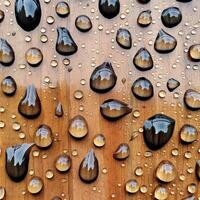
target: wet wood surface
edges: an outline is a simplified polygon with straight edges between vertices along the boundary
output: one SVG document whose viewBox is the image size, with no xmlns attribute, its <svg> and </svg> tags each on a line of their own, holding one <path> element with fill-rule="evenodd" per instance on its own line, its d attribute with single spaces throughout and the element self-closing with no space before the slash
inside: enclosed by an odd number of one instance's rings
<svg viewBox="0 0 200 200">
<path fill-rule="evenodd" d="M 168 200 L 179 200 L 188 195 L 187 186 L 191 183 L 197 183 L 196 197 L 200 196 L 200 189 L 194 173 L 188 173 L 194 168 L 196 160 L 200 158 L 198 152 L 199 142 L 184 146 L 180 143 L 178 133 L 182 124 L 189 123 L 199 128 L 199 112 L 192 112 L 186 109 L 183 104 L 183 95 L 186 89 L 192 88 L 200 91 L 199 63 L 193 63 L 189 61 L 185 52 L 194 42 L 199 43 L 199 29 L 200 9 L 198 0 L 194 0 L 189 3 L 180 3 L 173 0 L 152 0 L 149 4 L 143 5 L 134 0 L 121 0 L 121 12 L 116 18 L 109 20 L 103 17 L 98 10 L 98 0 L 74 0 L 68 1 L 72 12 L 67 18 L 59 18 L 55 12 L 56 1 L 52 0 L 47 4 L 41 0 L 42 12 L 42 18 L 39 26 L 32 32 L 25 32 L 16 23 L 14 12 L 14 1 L 9 7 L 4 6 L 5 1 L 1 0 L 0 8 L 5 12 L 5 19 L 0 25 L 0 36 L 8 40 L 17 55 L 14 64 L 10 67 L 0 66 L 0 80 L 9 75 L 14 77 L 18 86 L 16 94 L 12 97 L 7 97 L 0 91 L 0 106 L 5 107 L 5 112 L 0 114 L 0 120 L 5 122 L 5 127 L 0 130 L 0 146 L 1 150 L 0 163 L 0 185 L 6 188 L 6 200 L 20 200 L 24 199 L 31 200 L 35 199 L 48 200 L 55 196 L 59 196 L 63 199 L 78 200 L 135 199 L 153 199 L 152 195 L 155 188 L 159 183 L 155 177 L 155 170 L 160 161 L 169 160 L 175 165 L 178 173 L 175 181 L 166 185 L 170 193 Z M 44 182 L 44 187 L 42 192 L 36 196 L 29 194 L 26 189 L 27 183 L 31 176 L 27 174 L 25 180 L 19 183 L 12 182 L 8 177 L 5 170 L 5 150 L 8 146 L 33 141 L 33 133 L 41 123 L 48 124 L 52 129 L 55 141 L 49 150 L 40 150 L 40 157 L 34 157 L 30 153 L 29 171 L 34 169 L 34 174 L 42 178 Z M 143 155 L 149 150 L 144 143 L 141 128 L 145 119 L 162 112 L 175 119 L 176 124 L 173 136 L 164 148 L 155 152 L 148 159 Z M 105 94 L 94 93 L 89 86 L 89 79 L 94 67 L 105 61 L 111 61 L 118 78 L 117 83 L 113 90 Z M 116 122 L 110 122 L 103 119 L 99 111 L 99 105 L 108 98 L 115 98 L 128 103 L 132 106 L 134 111 L 139 109 L 140 117 L 136 118 L 131 114 Z M 36 120 L 27 120 L 20 115 L 17 110 L 18 104 L 24 93 L 25 89 L 28 84 L 35 84 L 42 103 L 42 113 Z M 62 62 L 64 57 L 56 53 L 55 46 L 57 34 L 55 29 L 59 26 L 67 27 L 70 31 L 79 48 L 77 53 L 69 57 L 70 65 L 66 67 Z M 91 184 L 84 184 L 78 177 L 79 164 L 90 148 L 94 149 L 100 165 L 100 172 L 97 181 Z M 131 88 L 133 81 L 142 76 L 146 77 L 153 83 L 155 92 L 154 97 L 147 101 L 139 101 L 131 94 Z M 153 48 L 153 44 L 158 32 L 161 28 L 177 38 L 178 44 L 176 49 L 171 53 L 163 55 L 157 53 Z M 77 114 L 83 115 L 87 120 L 89 127 L 89 134 L 84 140 L 77 141 L 70 137 L 67 131 L 69 120 Z M 161 11 L 170 6 L 178 6 L 183 13 L 183 21 L 177 26 L 171 29 L 163 27 L 160 17 Z M 151 53 L 154 60 L 154 67 L 151 71 L 141 72 L 134 67 L 132 60 L 135 54 L 141 47 L 146 47 Z M 73 163 L 70 172 L 65 174 L 58 173 L 54 166 L 54 159 L 65 150 L 71 155 L 76 149 L 78 156 L 72 156 Z M 133 47 L 129 50 L 122 50 L 115 41 L 116 32 L 119 27 L 125 27 L 132 33 Z M 33 68 L 26 63 L 24 56 L 26 50 L 31 47 L 37 47 L 43 52 L 44 58 L 39 67 Z M 87 33 L 82 33 L 77 30 L 74 24 L 75 18 L 80 14 L 87 14 L 91 19 L 94 27 Z M 129 143 L 131 151 L 130 156 L 126 161 L 119 162 L 112 158 L 112 154 L 119 144 L 124 142 Z M 147 186 L 147 193 L 138 192 L 134 195 L 128 195 L 124 190 L 124 183 L 131 178 L 138 180 L 140 186 Z M 153 24 L 146 28 L 140 28 L 136 23 L 138 14 L 143 10 L 152 10 Z M 100 133 L 105 134 L 107 144 L 101 149 L 95 148 L 92 142 L 94 135 Z M 174 78 L 180 81 L 180 87 L 170 94 L 166 87 L 166 83 L 169 78 Z M 59 101 L 63 104 L 64 116 L 60 118 L 54 116 L 55 107 Z M 46 28 L 48 43 L 42 43 L 40 39 L 42 26 Z M 82 100 L 76 100 L 72 94 L 77 90 L 83 90 L 84 96 Z M 54 177 L 50 180 L 45 177 L 45 171 L 51 168 L 54 172 Z M 138 178 L 135 174 L 136 167 L 143 167 L 143 175 Z M 19 122 L 22 128 L 18 131 L 14 131 L 11 125 L 15 122 Z M 47 16 L 53 16 L 56 20 L 51 26 L 46 21 Z M 179 150 L 180 155 L 176 157 L 172 156 L 171 152 L 175 147 Z M 158 94 L 161 89 L 167 92 L 165 98 L 160 98 Z M 57 60 L 58 66 L 54 68 L 50 65 L 51 60 Z M 191 159 L 186 159 L 184 155 L 189 150 L 192 154 Z M 24 140 L 19 138 L 19 132 L 24 132 L 26 136 Z M 24 42 L 27 35 L 31 36 L 31 42 Z M 26 64 L 26 69 L 20 69 L 19 64 Z M 178 179 L 181 174 L 185 175 L 185 181 Z M 50 83 L 45 83 L 45 77 L 50 77 Z M 86 85 L 81 84 L 82 79 L 86 80 Z M 121 13 L 125 15 L 125 19 L 120 18 Z M 133 134 L 138 136 L 130 141 Z M 121 82 L 125 77 L 126 83 Z M 32 151 L 38 148 L 34 147 Z"/>
</svg>

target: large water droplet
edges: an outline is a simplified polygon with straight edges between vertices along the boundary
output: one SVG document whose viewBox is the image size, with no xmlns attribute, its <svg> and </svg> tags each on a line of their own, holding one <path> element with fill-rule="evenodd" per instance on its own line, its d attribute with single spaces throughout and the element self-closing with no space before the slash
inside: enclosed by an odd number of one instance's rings
<svg viewBox="0 0 200 200">
<path fill-rule="evenodd" d="M 150 10 L 144 10 L 146 11 L 142 11 L 139 15 L 137 19 L 137 21 L 138 25 L 142 27 L 146 27 L 150 25 L 152 23 L 152 19 L 151 12 Z"/>
<path fill-rule="evenodd" d="M 168 198 L 169 194 L 168 190 L 166 190 L 168 189 L 163 186 L 159 185 L 155 188 L 154 195 L 154 197 L 158 200 L 166 200 Z"/>
<path fill-rule="evenodd" d="M 161 148 L 168 142 L 171 137 L 172 136 L 175 124 L 175 120 L 165 115 L 161 114 L 156 114 L 144 122 L 144 125 L 143 130 L 144 128 L 143 134 L 145 142 L 148 147 L 153 150 L 157 150 Z"/>
<path fill-rule="evenodd" d="M 174 91 L 176 88 L 180 86 L 180 82 L 173 78 L 172 78 L 168 80 L 167 83 L 167 87 L 170 92 Z"/>
<path fill-rule="evenodd" d="M 188 53 L 190 59 L 195 62 L 199 62 L 200 60 L 200 44 L 197 44 L 190 46 Z"/>
<path fill-rule="evenodd" d="M 77 17 L 75 21 L 75 25 L 78 30 L 82 32 L 88 32 L 92 27 L 92 23 L 89 17 L 85 15 L 81 15 Z"/>
<path fill-rule="evenodd" d="M 56 45 L 56 50 L 59 54 L 67 56 L 71 55 L 77 52 L 78 48 L 78 47 L 74 41 L 70 33 L 66 28 L 62 27 L 58 27 L 57 30 L 57 35 L 58 33 Z"/>
<path fill-rule="evenodd" d="M 72 161 L 69 155 L 62 153 L 64 154 L 59 155 L 56 159 L 55 162 L 55 166 L 58 171 L 64 173 L 64 172 L 68 172 L 70 170 L 72 163 Z"/>
<path fill-rule="evenodd" d="M 18 106 L 18 110 L 21 115 L 27 118 L 31 119 L 35 118 L 39 116 L 41 112 L 41 103 L 39 97 L 37 93 L 37 91 L 34 85 L 29 85 L 26 89 L 25 95 L 24 96 L 20 102 Z"/>
<path fill-rule="evenodd" d="M 8 76 L 4 78 L 1 83 L 1 88 L 3 93 L 8 96 L 11 96 L 15 94 L 17 87 L 16 83 L 13 77 L 9 76 Z"/>
<path fill-rule="evenodd" d="M 22 181 L 25 177 L 28 171 L 29 158 L 29 154 L 31 149 L 34 144 L 32 143 L 28 144 L 24 143 L 24 144 L 14 146 L 6 148 L 6 171 L 8 175 L 13 181 L 17 182 Z"/>
<path fill-rule="evenodd" d="M 27 187 L 28 192 L 30 192 L 32 194 L 36 194 L 40 193 L 43 187 L 43 182 L 41 178 L 36 176 L 33 176 L 29 181 Z"/>
<path fill-rule="evenodd" d="M 4 66 L 8 66 L 12 65 L 15 59 L 15 54 L 12 47 L 11 46 L 7 41 L 7 40 L 0 38 L 0 63 Z"/>
<path fill-rule="evenodd" d="M 200 109 L 200 93 L 192 89 L 188 89 L 188 91 L 187 89 L 184 95 L 184 102 L 187 108 L 193 111 L 198 110 Z"/>
<path fill-rule="evenodd" d="M 125 143 L 123 143 L 119 145 L 113 154 L 113 158 L 117 160 L 124 160 L 128 158 L 130 153 L 129 145 Z"/>
<path fill-rule="evenodd" d="M 133 194 L 138 192 L 139 190 L 139 182 L 138 184 L 137 180 L 130 180 L 126 182 L 125 187 L 126 192 L 130 193 L 128 194 Z"/>
<path fill-rule="evenodd" d="M 169 53 L 171 52 L 176 48 L 177 44 L 177 40 L 171 35 L 166 32 L 162 29 L 161 29 L 158 34 L 155 41 L 154 46 L 155 50 L 160 53 Z"/>
<path fill-rule="evenodd" d="M 100 93 L 104 93 L 109 91 L 115 86 L 117 79 L 117 77 L 115 73 L 111 63 L 107 62 L 104 62 L 104 63 L 97 67 L 95 69 L 92 73 L 90 79 L 90 86 L 93 91 Z"/>
<path fill-rule="evenodd" d="M 119 14 L 120 10 L 120 1 L 118 0 L 99 0 L 99 10 L 102 15 L 106 18 L 110 19 L 115 17 Z"/>
<path fill-rule="evenodd" d="M 55 8 L 57 15 L 63 18 L 68 16 L 70 13 L 70 8 L 68 4 L 66 2 L 62 1 L 60 2 L 58 2 Z"/>
<path fill-rule="evenodd" d="M 39 0 L 16 0 L 15 3 L 15 14 L 17 22 L 20 27 L 26 31 L 31 31 L 33 30 L 39 25 L 41 17 L 41 8 Z"/>
<path fill-rule="evenodd" d="M 33 47 L 29 49 L 28 49 L 25 54 L 25 58 L 29 65 L 33 66 L 33 67 L 37 66 L 41 63 L 43 59 L 43 55 L 40 49 Z"/>
<path fill-rule="evenodd" d="M 116 40 L 120 47 L 124 48 L 125 49 L 130 49 L 132 46 L 132 37 L 130 32 L 128 32 L 130 31 L 124 28 L 121 28 L 117 30 L 116 39 Z"/>
<path fill-rule="evenodd" d="M 109 99 L 105 101 L 104 101 L 102 105 L 100 107 L 100 111 L 103 117 L 108 120 L 110 121 L 114 121 L 119 119 L 128 114 L 132 112 L 132 108 L 125 103 L 121 101 L 114 99 Z"/>
<path fill-rule="evenodd" d="M 182 15 L 180 10 L 178 9 L 180 8 L 174 7 L 170 7 L 168 8 L 163 10 L 162 14 L 161 15 L 161 19 L 163 23 L 166 27 L 171 28 L 176 26 L 180 23 L 182 19 Z"/>
<path fill-rule="evenodd" d="M 83 160 L 80 165 L 79 170 L 79 175 L 82 181 L 87 182 L 85 183 L 90 183 L 95 181 L 97 179 L 99 172 L 99 166 L 98 161 L 95 155 L 93 150 L 91 149 Z"/>
</svg>

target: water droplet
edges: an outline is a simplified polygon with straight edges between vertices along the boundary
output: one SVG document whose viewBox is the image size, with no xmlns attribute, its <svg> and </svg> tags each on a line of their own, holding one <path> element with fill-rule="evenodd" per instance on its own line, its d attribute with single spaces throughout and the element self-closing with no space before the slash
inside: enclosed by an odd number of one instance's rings
<svg viewBox="0 0 200 200">
<path fill-rule="evenodd" d="M 53 16 L 47 16 L 46 20 L 48 24 L 53 24 L 55 20 Z"/>
<path fill-rule="evenodd" d="M 184 124 L 186 125 L 183 125 L 180 131 L 180 138 L 182 142 L 188 144 L 186 143 L 191 143 L 197 140 L 198 133 L 197 129 L 193 126 L 188 124 Z"/>
<path fill-rule="evenodd" d="M 82 99 L 83 97 L 83 92 L 80 90 L 76 90 L 74 93 L 74 98 L 78 100 Z"/>
<path fill-rule="evenodd" d="M 197 179 L 200 181 L 200 160 L 197 160 L 196 162 L 195 171 Z"/>
<path fill-rule="evenodd" d="M 125 143 L 123 143 L 119 145 L 113 154 L 113 158 L 117 160 L 124 160 L 128 158 L 130 153 L 129 145 Z"/>
<path fill-rule="evenodd" d="M 0 24 L 4 19 L 5 15 L 3 10 L 0 10 Z"/>
<path fill-rule="evenodd" d="M 200 44 L 197 44 L 190 46 L 188 53 L 190 59 L 195 62 L 199 62 L 200 60 Z"/>
<path fill-rule="evenodd" d="M 92 23 L 89 17 L 85 15 L 80 15 L 76 18 L 75 23 L 75 25 L 78 30 L 82 32 L 88 32 L 92 27 Z"/>
<path fill-rule="evenodd" d="M 45 173 L 45 177 L 48 179 L 52 179 L 54 176 L 54 172 L 53 171 L 49 169 L 49 171 L 48 169 Z"/>
<path fill-rule="evenodd" d="M 153 68 L 153 60 L 151 55 L 147 49 L 146 48 L 143 48 L 139 49 L 137 53 L 135 55 L 133 59 L 133 63 L 138 70 L 145 71 L 149 70 Z"/>
<path fill-rule="evenodd" d="M 168 198 L 169 194 L 169 193 L 166 187 L 160 185 L 156 187 L 154 193 L 154 197 L 158 200 L 166 200 Z"/>
<path fill-rule="evenodd" d="M 175 167 L 170 161 L 166 160 L 162 161 L 161 161 L 158 166 L 156 170 L 156 177 L 161 181 L 165 183 L 168 183 L 172 181 L 176 178 L 176 172 L 177 174 Z"/>
<path fill-rule="evenodd" d="M 63 60 L 63 64 L 66 66 L 68 66 L 70 64 L 70 60 L 68 58 L 64 58 Z"/>
<path fill-rule="evenodd" d="M 20 132 L 18 135 L 19 138 L 21 139 L 25 139 L 26 136 L 24 132 Z"/>
<path fill-rule="evenodd" d="M 1 87 L 2 91 L 5 95 L 12 96 L 15 94 L 17 87 L 17 85 L 13 77 L 12 76 L 8 76 L 4 78 L 1 83 Z"/>
<path fill-rule="evenodd" d="M 130 193 L 128 194 L 133 194 L 138 192 L 139 190 L 139 185 L 137 181 L 135 180 L 130 180 L 126 182 L 125 187 L 126 192 Z"/>
<path fill-rule="evenodd" d="M 193 111 L 198 110 L 200 109 L 200 93 L 192 89 L 188 89 L 188 91 L 187 89 L 184 95 L 184 102 L 186 106 L 188 109 Z"/>
<path fill-rule="evenodd" d="M 16 0 L 15 3 L 15 14 L 18 25 L 24 30 L 27 31 L 31 31 L 33 30 L 39 25 L 41 17 L 41 9 L 39 0 Z"/>
<path fill-rule="evenodd" d="M 139 15 L 137 19 L 137 21 L 138 25 L 142 27 L 146 27 L 150 25 L 152 23 L 152 19 L 151 12 L 150 10 L 144 10 L 146 11 L 142 11 Z"/>
<path fill-rule="evenodd" d="M 178 156 L 179 154 L 179 150 L 177 148 L 173 148 L 175 149 L 172 149 L 171 154 L 174 156 Z"/>
<path fill-rule="evenodd" d="M 183 200 L 196 200 L 196 197 L 192 195 L 189 196 L 182 199 Z M 176 0 L 179 1 L 181 0 Z"/>
<path fill-rule="evenodd" d="M 55 10 L 58 16 L 63 17 L 61 18 L 67 17 L 70 13 L 70 7 L 69 6 L 66 2 L 62 1 L 60 2 L 58 2 L 55 8 Z"/>
<path fill-rule="evenodd" d="M 147 193 L 148 189 L 148 187 L 146 185 L 142 185 L 140 188 L 140 192 L 144 194 L 145 193 Z"/>
<path fill-rule="evenodd" d="M 78 156 L 78 151 L 75 149 L 73 149 L 71 153 L 73 157 L 74 155 L 74 157 Z"/>
<path fill-rule="evenodd" d="M 60 197 L 56 196 L 51 199 L 52 200 L 62 200 Z"/>
<path fill-rule="evenodd" d="M 97 67 L 95 69 L 92 73 L 90 79 L 90 88 L 94 91 L 98 93 L 104 93 L 109 91 L 115 86 L 117 79 L 117 77 L 115 73 L 111 63 L 107 62 L 104 62 L 104 63 Z"/>
<path fill-rule="evenodd" d="M 156 114 L 144 122 L 144 130 L 143 134 L 146 145 L 152 150 L 157 150 L 163 147 L 170 139 L 173 133 L 174 128 L 175 124 L 175 120 L 165 115 L 161 114 Z"/>
<path fill-rule="evenodd" d="M 143 171 L 142 167 L 137 167 L 135 170 L 135 174 L 138 176 L 142 176 L 143 175 Z"/>
<path fill-rule="evenodd" d="M 17 131 L 20 130 L 21 126 L 20 123 L 16 122 L 15 121 L 12 125 L 13 130 Z"/>
<path fill-rule="evenodd" d="M 24 96 L 21 100 L 18 106 L 18 110 L 21 115 L 27 118 L 31 119 L 35 118 L 39 116 L 41 112 L 41 103 L 35 87 L 33 86 L 35 85 L 29 85 L 26 89 L 26 91 Z"/>
<path fill-rule="evenodd" d="M 86 182 L 84 183 L 89 183 L 93 182 L 97 179 L 99 172 L 99 166 L 98 161 L 95 155 L 93 150 L 91 149 L 85 157 L 81 163 L 79 169 L 79 175 L 82 181 Z"/>
<path fill-rule="evenodd" d="M 151 82 L 147 79 L 145 77 L 141 77 L 134 81 L 134 82 L 131 89 L 133 94 L 137 99 L 142 100 L 147 100 L 153 97 L 154 93 L 153 86 Z"/>
<path fill-rule="evenodd" d="M 173 78 L 170 78 L 167 82 L 167 87 L 170 92 L 174 91 L 176 88 L 180 86 L 180 82 Z"/>
<path fill-rule="evenodd" d="M 113 121 L 117 120 L 128 114 L 132 112 L 132 108 L 125 103 L 121 101 L 114 99 L 109 99 L 105 101 L 101 104 L 100 109 L 100 111 L 103 117 L 108 120 Z"/>
<path fill-rule="evenodd" d="M 47 35 L 43 34 L 40 36 L 40 40 L 42 43 L 46 43 L 48 40 L 48 39 Z"/>
<path fill-rule="evenodd" d="M 52 68 L 53 67 L 54 68 L 58 66 L 58 64 L 57 60 L 51 60 L 50 64 Z"/>
<path fill-rule="evenodd" d="M 42 61 L 43 59 L 43 55 L 41 51 L 40 50 L 40 49 L 33 47 L 29 49 L 28 49 L 25 54 L 25 58 L 27 62 L 29 65 L 34 67 L 39 65 Z"/>
<path fill-rule="evenodd" d="M 88 125 L 84 117 L 80 115 L 78 115 L 71 119 L 71 120 L 69 124 L 69 126 L 68 131 L 70 135 L 76 139 L 81 139 L 85 137 L 88 133 Z"/>
<path fill-rule="evenodd" d="M 119 14 L 120 10 L 120 1 L 118 0 L 99 0 L 99 10 L 102 15 L 106 18 L 110 19 L 115 17 Z"/>
<path fill-rule="evenodd" d="M 165 90 L 161 90 L 158 92 L 158 96 L 161 98 L 165 98 L 166 94 L 166 91 Z"/>
<path fill-rule="evenodd" d="M 125 49 L 130 49 L 132 46 L 132 37 L 130 32 L 128 32 L 130 31 L 124 28 L 121 28 L 117 30 L 116 40 L 120 47 L 124 48 Z"/>
<path fill-rule="evenodd" d="M 171 52 L 176 48 L 177 44 L 177 40 L 171 35 L 166 32 L 162 29 L 161 29 L 158 34 L 155 41 L 154 46 L 155 50 L 160 53 L 169 53 Z"/>
<path fill-rule="evenodd" d="M 106 142 L 106 139 L 104 135 L 102 134 L 98 134 L 96 135 L 95 135 L 93 139 L 93 143 L 95 146 L 100 148 L 104 146 Z"/>
<path fill-rule="evenodd" d="M 55 115 L 58 117 L 62 117 L 63 115 L 63 110 L 61 102 L 59 102 L 56 107 L 55 110 Z"/>
<path fill-rule="evenodd" d="M 190 194 L 194 194 L 196 192 L 197 186 L 195 183 L 192 183 L 188 185 L 187 188 L 187 189 Z"/>
<path fill-rule="evenodd" d="M 161 19 L 163 23 L 166 27 L 171 28 L 176 26 L 181 22 L 182 18 L 182 14 L 180 10 L 178 9 L 180 8 L 174 7 L 170 7 L 165 9 L 164 9 L 161 15 Z"/>
<path fill-rule="evenodd" d="M 57 30 L 57 35 L 58 33 L 56 45 L 56 50 L 59 54 L 67 56 L 71 55 L 77 52 L 78 48 L 78 47 L 74 41 L 70 33 L 66 28 L 62 27 L 58 27 Z"/>
<path fill-rule="evenodd" d="M 58 171 L 64 173 L 64 172 L 68 172 L 70 169 L 72 164 L 72 160 L 71 160 L 70 156 L 64 153 L 60 155 L 56 158 L 55 162 L 55 166 Z"/>
<path fill-rule="evenodd" d="M 6 195 L 6 191 L 4 187 L 0 186 L 0 200 L 3 200 Z"/>
<path fill-rule="evenodd" d="M 41 191 L 43 187 L 43 183 L 42 179 L 36 176 L 33 176 L 29 181 L 27 187 L 28 192 L 32 194 L 37 194 Z"/>
<path fill-rule="evenodd" d="M 135 118 L 139 118 L 140 117 L 140 113 L 139 110 L 135 110 L 134 112 L 133 110 L 133 115 Z"/>
</svg>

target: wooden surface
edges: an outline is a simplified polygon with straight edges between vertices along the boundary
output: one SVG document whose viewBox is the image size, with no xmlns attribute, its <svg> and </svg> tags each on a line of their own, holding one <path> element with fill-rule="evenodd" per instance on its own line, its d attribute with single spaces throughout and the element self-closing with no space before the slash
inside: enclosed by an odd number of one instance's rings
<svg viewBox="0 0 200 200">
<path fill-rule="evenodd" d="M 172 161 L 177 168 L 178 174 L 175 181 L 166 185 L 170 192 L 169 200 L 179 200 L 188 195 L 187 185 L 197 181 L 194 173 L 190 174 L 186 171 L 190 167 L 194 168 L 196 159 L 200 159 L 200 154 L 198 154 L 199 142 L 186 146 L 181 145 L 178 138 L 178 131 L 183 124 L 189 123 L 199 128 L 199 112 L 193 112 L 186 110 L 183 104 L 183 95 L 186 89 L 192 88 L 200 91 L 199 63 L 196 64 L 198 69 L 195 70 L 194 63 L 189 62 L 185 51 L 191 44 L 200 42 L 198 27 L 195 35 L 191 34 L 194 24 L 200 24 L 199 0 L 194 0 L 190 3 L 179 3 L 174 0 L 152 0 L 148 5 L 142 5 L 133 0 L 121 0 L 121 13 L 127 15 L 125 19 L 120 19 L 120 14 L 112 20 L 105 19 L 98 11 L 98 0 L 71 0 L 69 3 L 71 10 L 69 17 L 62 19 L 57 16 L 54 10 L 57 1 L 52 0 L 48 5 L 41 0 L 42 12 L 41 24 L 33 31 L 29 33 L 25 32 L 17 25 L 14 13 L 14 1 L 8 8 L 4 4 L 4 0 L 1 0 L 1 8 L 5 13 L 5 19 L 0 25 L 0 37 L 7 39 L 15 51 L 16 59 L 13 65 L 7 68 L 0 66 L 0 81 L 7 75 L 12 75 L 16 80 L 18 87 L 15 97 L 6 97 L 0 91 L 0 106 L 5 107 L 6 111 L 0 114 L 0 120 L 4 121 L 6 125 L 0 132 L 0 145 L 2 152 L 0 159 L 0 185 L 6 188 L 6 200 L 31 200 L 36 199 L 49 200 L 56 195 L 68 200 L 97 200 L 116 199 L 120 200 L 137 199 L 153 199 L 153 192 L 158 183 L 154 175 L 155 169 L 160 161 L 166 159 Z M 30 177 L 29 173 L 25 180 L 19 183 L 12 182 L 8 177 L 5 171 L 5 150 L 8 146 L 25 142 L 31 142 L 34 131 L 42 123 L 50 125 L 57 140 L 49 150 L 40 151 L 40 156 L 35 158 L 30 154 L 29 170 L 33 169 L 35 174 L 44 180 L 44 189 L 37 197 L 28 193 L 22 194 L 26 189 L 26 183 Z M 158 151 L 154 152 L 152 157 L 145 159 L 144 154 L 148 149 L 144 143 L 142 133 L 137 131 L 143 126 L 144 120 L 160 111 L 176 119 L 176 127 L 172 138 L 165 147 Z M 111 92 L 100 95 L 93 92 L 89 86 L 90 75 L 94 68 L 94 63 L 97 67 L 104 61 L 111 61 L 118 78 L 117 84 Z M 140 110 L 140 117 L 136 119 L 131 114 L 116 122 L 109 122 L 102 118 L 99 111 L 100 103 L 109 98 L 115 98 L 131 104 L 134 110 Z M 27 120 L 18 114 L 17 107 L 27 85 L 33 83 L 36 87 L 42 103 L 42 112 L 39 118 L 32 120 Z M 70 57 L 72 72 L 61 63 L 64 57 L 56 53 L 55 46 L 57 34 L 55 28 L 59 26 L 63 26 L 68 28 L 79 47 L 78 53 Z M 78 176 L 79 164 L 90 148 L 94 149 L 100 165 L 100 173 L 97 181 L 89 185 L 81 182 Z M 174 52 L 164 55 L 158 54 L 152 47 L 160 27 L 177 38 L 178 44 Z M 76 141 L 67 134 L 68 120 L 80 113 L 87 119 L 89 126 L 89 134 L 83 141 Z M 132 82 L 142 76 L 149 78 L 154 85 L 155 93 L 152 99 L 144 102 L 138 101 L 131 93 Z M 170 29 L 163 27 L 160 18 L 160 11 L 170 6 L 178 6 L 183 13 L 183 21 L 177 27 Z M 133 57 L 140 47 L 146 47 L 151 53 L 154 60 L 154 68 L 146 72 L 140 72 L 132 64 Z M 71 155 L 72 150 L 78 150 L 78 156 L 72 157 L 73 163 L 71 171 L 65 175 L 57 173 L 54 167 L 54 159 L 66 149 Z M 120 27 L 127 27 L 132 34 L 134 46 L 129 50 L 124 50 L 117 45 L 115 41 L 116 30 Z M 43 53 L 44 59 L 41 65 L 36 68 L 30 67 L 26 62 L 24 56 L 26 50 L 31 47 L 39 47 Z M 148 186 L 148 191 L 145 195 L 140 192 L 132 196 L 125 193 L 124 188 L 124 183 L 131 178 L 137 179 L 140 184 Z M 92 19 L 93 27 L 89 33 L 81 33 L 75 28 L 74 21 L 79 14 L 86 14 Z M 129 143 L 131 151 L 129 158 L 123 162 L 115 161 L 112 157 L 113 152 L 119 144 L 125 142 Z M 139 11 L 151 9 L 154 23 L 147 28 L 139 28 L 136 22 Z M 167 92 L 166 83 L 169 78 L 175 78 L 181 82 L 181 86 L 175 91 L 179 94 L 179 98 L 174 98 L 174 93 Z M 92 139 L 96 133 L 103 133 L 106 138 L 106 144 L 104 148 L 98 149 L 93 146 Z M 63 118 L 56 118 L 53 113 L 58 100 L 62 102 L 65 114 Z M 21 123 L 21 129 L 26 135 L 25 140 L 19 139 L 17 132 L 12 129 L 12 122 L 17 122 Z M 48 42 L 44 44 L 40 41 L 40 30 L 43 26 L 47 29 Z M 73 92 L 78 89 L 83 90 L 84 97 L 81 101 L 74 99 Z M 54 172 L 54 178 L 48 181 L 44 172 L 51 168 Z M 144 174 L 140 177 L 136 177 L 134 171 L 139 165 L 143 168 Z M 55 17 L 55 23 L 51 25 L 46 23 L 46 17 L 51 15 Z M 56 85 L 55 89 L 49 88 L 48 84 L 43 81 L 46 76 L 50 77 L 51 84 Z M 178 148 L 180 153 L 179 157 L 173 157 L 170 151 L 174 148 Z M 165 90 L 167 93 L 165 98 L 161 99 L 158 95 L 159 90 Z M 49 65 L 52 59 L 58 60 L 58 65 L 55 69 Z M 192 151 L 192 158 L 187 160 L 184 156 L 185 151 Z M 30 43 L 25 42 L 25 35 L 29 35 L 33 38 Z M 138 135 L 134 140 L 129 141 L 131 136 L 136 131 Z M 186 176 L 185 182 L 179 179 L 180 173 Z M 26 69 L 19 69 L 19 64 L 26 64 Z M 87 80 L 85 85 L 80 84 L 81 79 Z M 99 24 L 104 26 L 102 32 L 98 28 Z M 121 83 L 122 78 L 126 78 L 126 84 Z M 101 173 L 104 168 L 109 171 L 105 174 Z M 195 195 L 200 197 L 200 188 Z M 84 106 L 84 111 L 80 111 L 80 106 Z M 16 32 L 16 36 L 12 36 L 12 32 Z M 42 158 L 46 153 L 47 159 Z M 184 34 L 178 34 L 180 30 Z M 155 86 L 160 83 L 160 87 Z M 97 191 L 93 191 L 95 186 Z"/>
</svg>

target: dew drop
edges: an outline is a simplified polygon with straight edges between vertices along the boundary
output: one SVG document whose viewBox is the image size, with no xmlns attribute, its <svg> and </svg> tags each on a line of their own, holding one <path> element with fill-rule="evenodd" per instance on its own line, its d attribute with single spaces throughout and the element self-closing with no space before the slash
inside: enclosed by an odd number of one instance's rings
<svg viewBox="0 0 200 200">
<path fill-rule="evenodd" d="M 70 169 L 72 164 L 72 160 L 71 160 L 70 156 L 64 153 L 60 155 L 56 158 L 55 162 L 55 166 L 58 171 L 64 173 L 64 172 L 68 172 Z"/>
<path fill-rule="evenodd" d="M 43 183 L 42 179 L 36 176 L 33 176 L 28 182 L 27 189 L 29 193 L 34 194 L 38 194 L 43 188 Z"/>
<path fill-rule="evenodd" d="M 1 88 L 3 93 L 8 96 L 13 96 L 15 94 L 17 87 L 17 85 L 13 77 L 12 76 L 8 76 L 4 78 L 1 83 Z"/>
<path fill-rule="evenodd" d="M 66 2 L 62 1 L 60 2 L 58 2 L 55 8 L 55 10 L 58 16 L 63 17 L 61 18 L 67 17 L 70 13 L 70 7 L 69 6 Z"/>
<path fill-rule="evenodd" d="M 125 185 L 125 189 L 127 193 L 132 194 L 137 193 L 139 190 L 139 185 L 137 181 L 135 180 L 130 180 L 128 181 L 127 181 Z"/>
<path fill-rule="evenodd" d="M 28 49 L 25 54 L 25 58 L 27 62 L 30 66 L 36 67 L 37 66 L 41 63 L 43 59 L 43 55 L 40 49 L 33 47 L 29 49 Z"/>
<path fill-rule="evenodd" d="M 95 135 L 93 139 L 93 143 L 96 147 L 100 148 L 104 146 L 106 142 L 106 139 L 104 135 L 102 134 L 98 134 L 96 135 Z"/>
<path fill-rule="evenodd" d="M 146 11 L 142 11 L 139 15 L 137 19 L 137 21 L 138 25 L 142 27 L 146 27 L 150 25 L 152 23 L 152 19 L 151 12 L 150 10 L 144 10 Z"/>
<path fill-rule="evenodd" d="M 124 160 L 128 158 L 130 153 L 129 145 L 125 143 L 123 143 L 119 145 L 113 154 L 113 158 L 117 160 Z"/>
<path fill-rule="evenodd" d="M 76 18 L 75 23 L 75 25 L 78 30 L 82 32 L 88 32 L 92 27 L 92 23 L 89 17 L 85 15 L 80 15 Z"/>
</svg>

